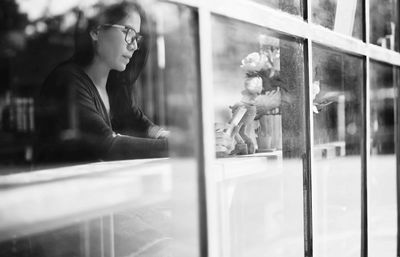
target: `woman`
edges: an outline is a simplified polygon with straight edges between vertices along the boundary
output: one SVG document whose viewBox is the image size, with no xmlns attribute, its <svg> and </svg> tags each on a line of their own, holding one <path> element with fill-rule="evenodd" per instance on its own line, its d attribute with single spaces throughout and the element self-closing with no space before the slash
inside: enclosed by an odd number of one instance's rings
<svg viewBox="0 0 400 257">
<path fill-rule="evenodd" d="M 161 157 L 167 154 L 167 139 L 169 132 L 162 128 L 153 124 L 133 102 L 129 90 L 136 79 L 147 56 L 146 46 L 140 33 L 142 24 L 140 7 L 132 3 L 124 3 L 106 8 L 88 21 L 80 17 L 77 28 L 75 53 L 72 59 L 58 66 L 48 77 L 42 86 L 38 100 L 38 107 L 37 120 L 39 135 L 37 154 L 37 161 L 79 161 Z M 86 27 L 81 34 L 82 27 Z"/>
<path fill-rule="evenodd" d="M 78 161 L 157 157 L 166 156 L 168 131 L 153 124 L 133 102 L 130 89 L 144 63 L 147 54 L 146 45 L 140 34 L 141 27 L 143 27 L 140 7 L 132 3 L 125 2 L 109 6 L 87 21 L 81 16 L 77 28 L 75 53 L 72 59 L 60 65 L 52 71 L 42 86 L 38 100 L 39 104 L 38 120 L 39 130 L 39 161 Z M 170 238 L 168 218 L 162 210 L 147 207 L 113 214 L 114 225 L 113 230 L 115 241 L 115 256 L 167 256 Z M 37 256 L 60 256 L 66 250 L 65 256 L 80 255 L 76 231 L 67 231 L 57 237 L 52 235 L 40 238 L 39 248 L 46 251 L 47 255 L 42 253 Z"/>
</svg>

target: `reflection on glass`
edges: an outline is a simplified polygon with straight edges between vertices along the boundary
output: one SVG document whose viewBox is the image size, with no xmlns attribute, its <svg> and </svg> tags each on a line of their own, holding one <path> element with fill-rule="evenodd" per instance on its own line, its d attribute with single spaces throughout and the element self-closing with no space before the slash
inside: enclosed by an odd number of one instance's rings
<svg viewBox="0 0 400 257">
<path fill-rule="evenodd" d="M 215 16 L 214 23 L 214 35 L 215 41 L 213 50 L 214 82 L 215 101 L 214 102 L 217 137 L 219 136 L 218 131 L 225 131 L 229 130 L 234 137 L 233 144 L 233 149 L 227 149 L 224 141 L 217 141 L 217 156 L 230 156 L 259 153 L 265 153 L 283 150 L 285 156 L 300 156 L 302 149 L 298 143 L 302 140 L 303 121 L 302 106 L 303 89 L 299 85 L 302 81 L 303 75 L 302 56 L 302 45 L 297 42 L 286 39 L 279 39 L 263 28 L 235 22 Z M 227 33 L 223 38 L 220 33 Z M 240 127 L 239 131 L 234 130 Z"/>
<path fill-rule="evenodd" d="M 283 11 L 294 15 L 301 16 L 302 16 L 303 8 L 303 0 L 249 0 L 274 8 L 279 9 Z"/>
<path fill-rule="evenodd" d="M 319 256 L 360 256 L 361 188 L 361 144 L 362 118 L 361 105 L 363 82 L 363 63 L 362 59 L 314 46 L 313 51 L 313 89 L 314 103 L 313 107 L 314 131 L 314 153 L 315 160 L 313 168 L 313 196 L 314 255 Z"/>
<path fill-rule="evenodd" d="M 397 228 L 396 175 L 395 134 L 394 95 L 394 67 L 375 62 L 371 62 L 370 69 L 370 129 L 371 132 L 370 137 L 370 159 L 368 169 L 368 179 L 369 183 L 368 192 L 368 240 L 368 251 L 371 256 L 377 255 L 382 256 L 396 256 Z"/>
<path fill-rule="evenodd" d="M 65 5 L 56 12 L 52 3 L 47 4 L 48 12 L 42 12 L 40 19 L 32 19 L 31 9 L 24 4 L 21 8 L 12 0 L 0 4 L 7 10 L 7 17 L 1 17 L 3 26 L 0 35 L 0 41 L 5 42 L 0 51 L 0 81 L 2 85 L 0 89 L 0 166 L 7 166 L 8 172 L 24 171 L 38 164 L 53 162 L 68 164 L 75 162 L 94 161 L 109 159 L 106 154 L 102 156 L 90 156 L 93 151 L 111 153 L 113 148 L 124 149 L 116 146 L 126 138 L 120 135 L 129 135 L 132 142 L 134 137 L 139 137 L 158 145 L 163 132 L 152 125 L 147 126 L 138 111 L 139 107 L 147 117 L 156 124 L 171 129 L 176 138 L 171 139 L 171 143 L 185 141 L 182 137 L 190 137 L 183 131 L 194 129 L 195 123 L 178 120 L 183 105 L 186 111 L 183 115 L 189 115 L 187 107 L 189 103 L 196 104 L 191 94 L 185 95 L 184 89 L 192 92 L 188 85 L 198 85 L 196 54 L 195 48 L 197 35 L 191 28 L 196 25 L 193 20 L 184 28 L 181 21 L 173 21 L 183 28 L 175 29 L 171 24 L 160 28 L 143 18 L 141 23 L 142 31 L 145 39 L 139 50 L 134 53 L 125 49 L 126 41 L 121 42 L 125 58 L 122 62 L 130 61 L 123 72 L 111 71 L 107 81 L 107 90 L 96 92 L 98 87 L 92 86 L 91 96 L 96 99 L 86 98 L 93 102 L 101 122 L 109 124 L 100 128 L 93 120 L 93 115 L 87 120 L 80 108 L 83 101 L 79 96 L 74 98 L 74 86 L 66 85 L 69 80 L 62 75 L 44 82 L 54 68 L 67 61 L 78 63 L 76 56 L 86 55 L 87 50 L 74 55 L 76 46 L 86 45 L 81 41 L 89 41 L 87 32 L 89 21 L 97 25 L 100 21 L 93 19 L 98 17 L 101 6 L 106 5 L 100 1 L 95 1 L 98 5 L 88 4 L 76 6 L 77 2 L 71 7 L 71 2 Z M 102 27 L 102 34 L 114 33 L 115 37 L 124 31 Z M 141 152 L 155 154 L 158 150 L 148 145 Z M 86 78 L 84 70 L 86 64 L 82 64 L 79 70 L 81 77 Z M 98 137 L 98 131 L 107 131 L 106 138 Z M 191 156 L 192 150 L 183 148 L 179 150 Z M 178 69 L 184 74 L 178 79 L 174 74 Z M 188 14 L 182 14 L 184 20 L 195 19 Z M 133 143 L 121 152 L 130 153 Z M 172 99 L 177 95 L 184 95 L 179 102 Z M 90 90 L 90 77 L 85 84 Z M 158 18 L 160 24 L 164 22 L 164 18 Z M 175 110 L 172 115 L 165 110 Z M 160 34 L 163 30 L 167 31 L 164 35 Z M 103 144 L 106 140 L 112 144 Z M 162 144 L 167 145 L 167 140 Z"/>
<path fill-rule="evenodd" d="M 274 34 L 264 28 L 218 16 L 212 16 L 213 35 L 213 66 L 214 104 L 217 157 L 225 157 L 217 160 L 218 165 L 214 171 L 230 178 L 219 183 L 221 198 L 221 231 L 223 240 L 222 251 L 229 256 L 302 256 L 304 251 L 303 244 L 302 183 L 302 158 L 305 142 L 303 46 L 301 42 L 294 39 L 284 38 Z"/>
<path fill-rule="evenodd" d="M 399 12 L 398 7 L 398 0 L 370 0 L 370 43 L 381 46 L 385 48 L 398 51 L 398 37 L 394 35 L 396 35 L 396 31 L 398 31 L 398 17 Z"/>
<path fill-rule="evenodd" d="M 363 30 L 364 26 L 363 19 L 363 0 L 312 0 L 312 13 L 311 22 L 321 25 L 334 31 L 340 33 L 360 39 L 363 39 L 364 35 Z"/>
<path fill-rule="evenodd" d="M 100 217 L 88 220 L 81 220 L 78 222 L 72 222 L 67 226 L 28 236 L 14 238 L 8 241 L 0 242 L 0 256 L 4 257 L 25 256 L 57 256 L 61 257 L 78 256 L 114 256 L 118 257 L 131 256 L 161 256 L 171 254 L 171 250 L 170 246 L 172 242 L 170 221 L 171 223 L 171 218 L 168 212 L 162 209 L 169 205 L 165 202 L 165 206 L 159 205 L 156 207 L 145 207 L 121 211 L 116 213 L 112 212 Z"/>
<path fill-rule="evenodd" d="M 0 256 L 147 256 L 199 256 L 198 195 L 198 166 L 196 157 L 198 152 L 198 104 L 199 72 L 197 13 L 194 9 L 176 4 L 154 2 L 146 11 L 151 12 L 146 23 L 142 19 L 142 25 L 149 25 L 142 33 L 147 33 L 150 51 L 141 75 L 135 84 L 125 85 L 132 89 L 130 96 L 152 120 L 169 127 L 171 131 L 169 146 L 171 157 L 167 160 L 146 160 L 135 160 L 111 162 L 97 162 L 80 168 L 69 163 L 62 163 L 68 166 L 62 169 L 40 170 L 19 174 L 7 174 L 15 171 L 24 172 L 35 162 L 30 154 L 33 134 L 30 125 L 31 106 L 24 99 L 33 99 L 45 76 L 59 63 L 70 58 L 74 49 L 74 34 L 79 15 L 78 8 L 67 9 L 65 13 L 54 16 L 50 15 L 34 21 L 26 21 L 24 13 L 10 13 L 10 19 L 20 19 L 26 23 L 16 23 L 0 33 L 0 40 L 12 38 L 0 51 L 0 85 L 0 110 L 1 115 L 0 142 L 0 198 L 15 191 L 35 196 L 35 200 L 25 206 L 18 205 L 23 197 L 8 197 L 9 203 L 16 208 L 22 208 L 27 213 L 39 206 L 50 205 L 35 213 L 37 219 L 51 216 L 52 202 L 45 202 L 50 193 L 38 194 L 46 185 L 58 192 L 55 203 L 67 202 L 64 215 L 67 219 L 60 222 L 53 222 L 53 216 L 39 224 L 26 224 L 24 218 L 14 232 L 6 237 L 4 231 L 0 231 Z M 125 181 L 132 190 L 124 191 L 98 198 L 94 197 L 87 202 L 81 203 L 82 198 L 69 194 L 71 190 L 90 187 L 102 180 L 99 194 L 113 190 L 113 183 Z M 0 208 L 1 216 L 13 216 L 16 210 Z M 13 188 L 12 177 L 24 181 L 20 187 Z M 123 31 L 109 30 L 113 34 L 124 40 Z M 95 5 L 97 10 L 106 10 L 110 4 Z M 87 206 L 87 212 L 79 212 L 79 206 Z M 83 8 L 83 12 L 92 11 L 93 5 Z M 127 201 L 139 194 L 139 201 Z M 163 163 L 161 171 L 157 172 L 158 163 Z M 174 255 L 168 246 L 174 243 Z M 28 232 L 28 237 L 14 237 Z M 13 6 L 12 1 L 2 1 L 1 5 L 8 3 Z M 130 171 L 118 178 L 121 171 Z M 149 163 L 154 163 L 154 167 L 146 168 Z M 78 183 L 65 185 L 69 180 Z M 121 197 L 129 199 L 121 204 Z M 95 219 L 86 222 L 88 216 Z M 73 180 L 71 176 L 82 178 Z M 137 172 L 145 170 L 144 175 Z M 40 233 L 30 235 L 32 231 Z"/>
</svg>

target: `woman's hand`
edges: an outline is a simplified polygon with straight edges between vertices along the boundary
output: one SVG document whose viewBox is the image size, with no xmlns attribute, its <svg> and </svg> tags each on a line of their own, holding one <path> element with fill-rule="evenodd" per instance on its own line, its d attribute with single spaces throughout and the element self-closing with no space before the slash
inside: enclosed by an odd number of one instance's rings
<svg viewBox="0 0 400 257">
<path fill-rule="evenodd" d="M 150 138 L 161 139 L 168 139 L 170 135 L 170 131 L 165 129 L 165 128 L 155 125 L 153 126 L 151 126 L 148 131 L 148 135 Z"/>
<path fill-rule="evenodd" d="M 159 131 L 157 139 L 168 139 L 170 135 L 170 131 L 168 130 L 163 129 Z"/>
</svg>

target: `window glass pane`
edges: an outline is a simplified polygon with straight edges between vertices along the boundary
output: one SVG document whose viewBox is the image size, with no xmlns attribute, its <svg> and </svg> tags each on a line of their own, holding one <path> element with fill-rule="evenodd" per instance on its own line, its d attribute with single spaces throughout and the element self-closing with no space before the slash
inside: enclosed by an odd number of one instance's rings
<svg viewBox="0 0 400 257">
<path fill-rule="evenodd" d="M 361 164 L 362 114 L 361 104 L 363 83 L 363 59 L 330 50 L 317 46 L 313 46 L 313 89 L 314 98 L 313 102 L 314 136 L 314 153 L 315 161 L 313 165 L 313 222 L 314 254 L 318 256 L 360 256 L 361 192 Z"/>
<path fill-rule="evenodd" d="M 285 12 L 295 15 L 299 16 L 303 16 L 303 0 L 250 0 L 258 3 L 266 5 L 273 8 L 279 9 Z"/>
<path fill-rule="evenodd" d="M 1 20 L 0 26 L 10 26 L 0 32 L 0 42 L 7 41 L 6 45 L 0 49 L 1 88 L 0 97 L 1 120 L 0 139 L 0 197 L 2 201 L 0 208 L 0 253 L 6 252 L 5 256 L 128 256 L 152 250 L 162 245 L 162 252 L 148 252 L 149 256 L 199 256 L 198 193 L 198 168 L 197 157 L 199 145 L 198 116 L 198 92 L 200 85 L 199 75 L 198 22 L 197 10 L 185 6 L 162 2 L 142 3 L 140 32 L 145 37 L 124 71 L 129 74 L 111 72 L 108 79 L 122 79 L 117 83 L 110 85 L 122 88 L 113 100 L 108 87 L 111 127 L 121 135 L 112 134 L 114 139 L 130 133 L 129 125 L 138 121 L 123 112 L 115 111 L 114 107 L 128 107 L 139 106 L 148 119 L 167 130 L 148 130 L 146 135 L 139 135 L 155 143 L 155 134 L 169 132 L 167 158 L 148 158 L 157 156 L 142 155 L 155 153 L 159 150 L 145 145 L 139 149 L 138 156 L 121 156 L 130 160 L 102 161 L 97 158 L 89 159 L 93 149 L 79 148 L 79 154 L 84 160 L 71 158 L 49 163 L 36 162 L 34 144 L 39 132 L 48 133 L 51 129 L 39 131 L 36 123 L 31 126 L 36 98 L 45 78 L 60 63 L 69 59 L 81 42 L 77 39 L 84 33 L 103 55 L 99 59 L 108 59 L 98 67 L 104 68 L 106 63 L 116 70 L 128 63 L 129 56 L 138 45 L 139 39 L 125 27 L 104 25 L 104 17 L 109 25 L 137 25 L 137 6 L 131 8 L 130 1 L 117 1 L 115 6 L 108 1 L 94 1 L 82 4 L 72 1 L 61 9 L 62 5 L 42 1 L 21 2 L 19 9 L 14 1 L 2 1 L 0 5 L 7 9 L 7 22 Z M 93 106 L 83 105 L 73 98 L 86 91 L 56 91 L 51 97 L 53 106 L 60 107 L 59 102 L 66 103 L 65 109 L 71 116 L 65 121 L 68 129 L 53 141 L 64 143 L 79 136 L 90 141 L 99 148 L 103 144 L 86 129 L 87 134 L 81 133 L 79 115 L 88 109 L 108 110 L 104 93 L 93 85 Z M 86 66 L 71 75 L 79 74 L 79 80 L 90 80 L 92 74 Z M 100 229 L 98 224 L 103 217 L 108 225 L 107 235 L 96 233 Z M 103 17 L 100 24 L 92 24 L 92 19 L 99 16 Z M 138 69 L 142 71 L 135 83 L 131 83 Z M 163 248 L 174 244 L 173 255 Z M 89 25 L 96 25 L 90 34 L 86 30 Z M 136 143 L 138 137 L 125 136 Z M 19 252 L 19 255 L 7 255 L 9 251 Z M 123 147 L 130 147 L 132 143 L 124 142 Z M 59 82 L 69 82 L 71 78 L 67 77 Z M 81 162 L 91 162 L 82 166 L 75 165 Z M 121 19 L 133 15 L 136 19 Z M 114 140 L 110 145 L 110 152 L 115 145 Z M 16 223 L 3 222 L 6 218 Z M 95 238 L 87 239 L 88 233 Z M 109 51 L 100 51 L 102 46 Z M 148 56 L 137 56 L 148 52 Z M 106 250 L 104 255 L 98 253 Z"/>
<path fill-rule="evenodd" d="M 363 0 L 312 0 L 312 13 L 311 22 L 321 25 L 334 31 L 340 33 L 360 39 L 364 38 L 363 6 Z"/>
<path fill-rule="evenodd" d="M 94 202 L 89 200 L 88 193 L 104 197 L 105 193 L 83 189 L 81 197 L 70 198 L 73 194 L 69 182 L 57 182 L 52 181 L 45 186 L 52 195 L 44 196 L 45 190 L 39 186 L 33 188 L 37 191 L 31 191 L 29 195 L 20 195 L 32 200 L 36 196 L 41 195 L 43 200 L 52 200 L 48 206 L 42 202 L 29 205 L 27 201 L 20 201 L 26 204 L 26 212 L 22 214 L 22 208 L 14 205 L 13 214 L 21 217 L 19 224 L 1 224 L 0 256 L 80 256 L 127 256 L 137 254 L 148 254 L 152 256 L 171 254 L 173 217 L 171 196 L 171 192 L 167 187 L 160 184 L 158 190 L 154 189 L 150 194 L 147 188 L 141 192 L 147 192 L 147 198 L 126 190 L 127 188 L 107 192 L 113 201 L 106 200 L 107 196 L 101 200 Z M 155 172 L 151 175 L 140 177 L 149 181 L 142 184 L 134 182 L 135 176 L 124 175 L 117 170 L 112 170 L 122 176 L 115 177 L 108 176 L 107 181 L 102 177 L 103 183 L 119 184 L 117 180 L 127 179 L 132 186 L 148 186 L 150 182 L 157 183 L 164 182 L 161 173 Z M 122 208 L 117 206 L 118 202 L 125 197 L 118 196 L 117 191 L 121 193 L 131 193 L 130 198 L 133 201 Z M 39 206 L 46 209 L 47 213 L 40 216 L 50 218 L 45 222 L 38 216 Z M 95 208 L 107 202 L 113 208 L 101 209 Z M 92 206 L 92 211 L 88 213 L 79 211 L 87 209 L 81 205 Z M 89 181 L 99 186 L 100 179 Z M 5 214 L 3 220 L 10 221 L 9 214 Z M 64 193 L 54 188 L 65 187 Z M 23 190 L 11 190 L 18 195 Z M 74 181 L 76 186 L 82 184 L 78 181 Z M 68 209 L 62 206 L 67 203 Z M 64 204 L 57 204 L 57 200 Z M 140 181 L 138 175 L 136 182 Z M 9 206 L 8 201 L 4 202 Z M 64 213 L 59 212 L 60 208 Z M 30 216 L 26 217 L 28 212 Z"/>
<path fill-rule="evenodd" d="M 370 0 L 370 43 L 381 46 L 385 48 L 398 51 L 398 37 L 394 35 L 396 35 L 396 31 L 398 31 L 398 0 Z"/>
<path fill-rule="evenodd" d="M 391 256 L 396 255 L 397 230 L 397 212 L 396 189 L 396 167 L 395 142 L 394 87 L 394 67 L 375 62 L 371 62 L 370 68 L 370 129 L 371 133 L 370 158 L 368 170 L 368 181 L 370 181 L 368 189 L 369 206 L 368 221 L 368 251 L 370 255 Z"/>
<path fill-rule="evenodd" d="M 195 104 L 189 96 L 177 101 L 172 99 L 183 90 L 193 91 L 186 85 L 198 85 L 198 72 L 197 53 L 193 48 L 197 43 L 197 36 L 192 28 L 195 24 L 187 13 L 181 15 L 191 22 L 179 32 L 174 28 L 184 23 L 179 21 L 175 27 L 170 28 L 168 24 L 163 27 L 157 27 L 154 22 L 147 22 L 145 18 L 135 26 L 135 20 L 115 20 L 110 13 L 108 18 L 110 23 L 132 23 L 143 36 L 143 40 L 128 44 L 126 40 L 131 40 L 137 34 L 132 30 L 128 32 L 125 28 L 105 26 L 99 19 L 102 3 L 95 6 L 82 4 L 76 9 L 77 4 L 55 5 L 37 1 L 37 8 L 45 11 L 37 13 L 31 5 L 35 2 L 22 2 L 6 1 L 1 3 L 7 11 L 7 16 L 3 16 L 1 39 L 5 44 L 0 51 L 0 78 L 2 86 L 0 90 L 0 165 L 5 167 L 4 172 L 24 171 L 50 164 L 69 164 L 105 160 L 165 157 L 169 155 L 168 143 L 165 138 L 172 132 L 179 137 L 188 136 L 180 130 L 188 131 L 194 128 L 188 121 L 182 121 L 176 113 L 188 103 Z M 99 58 L 95 54 L 96 65 L 104 63 L 105 72 L 96 72 L 95 66 L 90 63 L 93 51 L 91 40 L 97 41 L 98 36 L 108 44 L 100 45 L 103 56 Z M 87 29 L 91 29 L 99 34 L 89 35 Z M 118 40 L 121 45 L 115 46 L 111 38 Z M 177 69 L 182 73 L 179 79 L 175 76 Z M 90 19 L 84 16 L 90 12 Z M 105 73 L 105 79 L 98 78 Z M 108 69 L 112 69 L 108 77 Z"/>
<path fill-rule="evenodd" d="M 220 193 L 221 231 L 223 241 L 221 252 L 238 256 L 300 256 L 304 255 L 303 237 L 302 174 L 303 170 L 301 157 L 304 152 L 305 141 L 303 44 L 301 40 L 283 37 L 261 27 L 218 16 L 212 16 L 214 105 L 216 138 L 217 160 L 214 172 L 220 175 L 221 182 L 217 185 Z"/>
</svg>

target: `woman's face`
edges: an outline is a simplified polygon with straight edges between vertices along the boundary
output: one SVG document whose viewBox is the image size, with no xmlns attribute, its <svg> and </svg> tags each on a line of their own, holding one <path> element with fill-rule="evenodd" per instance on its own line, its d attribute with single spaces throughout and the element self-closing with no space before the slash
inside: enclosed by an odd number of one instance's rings
<svg viewBox="0 0 400 257">
<path fill-rule="evenodd" d="M 109 68 L 114 70 L 121 71 L 125 70 L 126 66 L 129 62 L 133 54 L 138 48 L 136 40 L 129 44 L 125 41 L 127 29 L 120 27 L 106 27 L 98 31 L 98 36 L 96 54 L 98 58 L 97 59 L 105 64 Z M 127 27 L 132 28 L 138 33 L 140 32 L 140 28 L 141 20 L 139 14 L 135 12 L 133 12 L 118 23 L 113 25 L 121 25 Z"/>
</svg>

